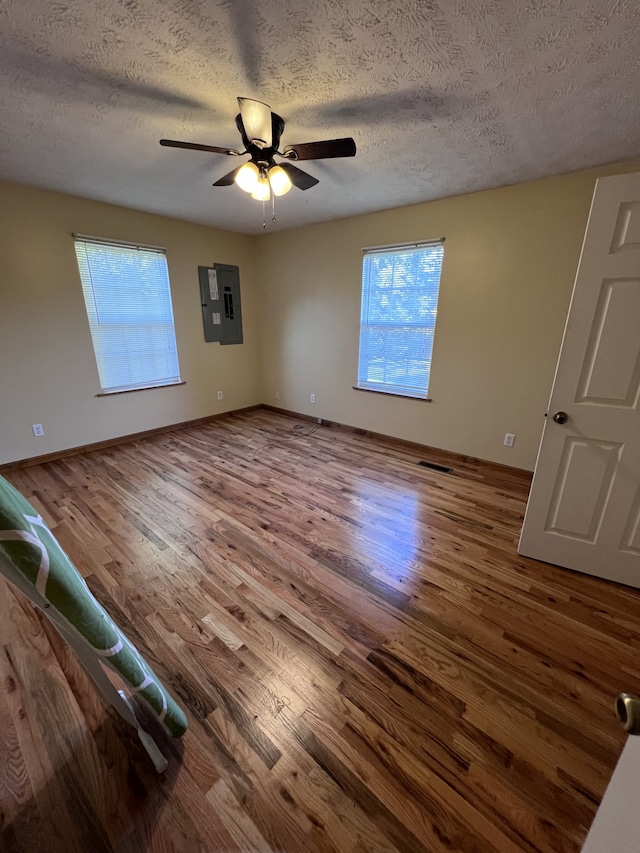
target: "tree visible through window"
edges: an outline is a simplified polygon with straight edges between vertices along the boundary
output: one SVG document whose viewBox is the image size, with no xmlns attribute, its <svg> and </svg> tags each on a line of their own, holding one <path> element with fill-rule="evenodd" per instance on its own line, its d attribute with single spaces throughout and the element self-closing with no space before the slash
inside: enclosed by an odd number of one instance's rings
<svg viewBox="0 0 640 853">
<path fill-rule="evenodd" d="M 427 399 L 430 378 L 432 353 L 443 252 L 442 241 L 370 250 L 364 250 L 363 267 L 361 321 L 357 388 Z"/>
<path fill-rule="evenodd" d="M 180 378 L 167 263 L 164 250 L 79 237 L 75 237 L 75 247 L 102 391 L 107 393 L 180 383 Z"/>
</svg>

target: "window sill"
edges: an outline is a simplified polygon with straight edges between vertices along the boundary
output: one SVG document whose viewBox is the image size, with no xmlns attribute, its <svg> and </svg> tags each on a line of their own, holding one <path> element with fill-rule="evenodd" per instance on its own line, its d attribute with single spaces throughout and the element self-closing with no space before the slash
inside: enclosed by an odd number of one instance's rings
<svg viewBox="0 0 640 853">
<path fill-rule="evenodd" d="M 185 385 L 187 381 L 182 381 L 178 382 L 174 382 L 160 385 L 143 386 L 138 388 L 100 392 L 95 395 L 97 397 L 109 397 L 122 394 L 134 393 L 141 391 L 175 387 L 181 385 Z"/>
<path fill-rule="evenodd" d="M 428 403 L 433 402 L 432 398 L 424 398 L 411 395 L 387 391 L 383 389 L 377 389 L 361 388 L 356 386 L 352 386 L 353 390 L 361 392 L 377 394 L 381 394 L 385 396 L 396 397 L 403 399 L 414 400 L 419 402 Z"/>
</svg>

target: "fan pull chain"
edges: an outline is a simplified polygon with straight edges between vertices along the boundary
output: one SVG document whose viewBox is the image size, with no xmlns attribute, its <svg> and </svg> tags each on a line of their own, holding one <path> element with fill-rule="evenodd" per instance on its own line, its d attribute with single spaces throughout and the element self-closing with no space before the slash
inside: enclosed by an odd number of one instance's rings
<svg viewBox="0 0 640 853">
<path fill-rule="evenodd" d="M 277 220 L 276 221 L 275 208 L 275 194 L 272 193 L 271 197 L 272 203 L 272 219 L 271 221 L 275 223 Z"/>
<path fill-rule="evenodd" d="M 263 211 L 263 229 L 267 230 L 266 229 L 266 217 L 265 206 L 265 202 L 263 199 L 262 203 Z"/>
</svg>

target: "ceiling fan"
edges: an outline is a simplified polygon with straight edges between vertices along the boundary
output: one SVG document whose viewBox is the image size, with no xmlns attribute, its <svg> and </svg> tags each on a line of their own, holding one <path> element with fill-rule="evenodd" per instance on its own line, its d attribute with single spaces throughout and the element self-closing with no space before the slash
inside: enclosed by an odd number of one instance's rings
<svg viewBox="0 0 640 853">
<path fill-rule="evenodd" d="M 235 121 L 245 147 L 244 151 L 162 138 L 159 143 L 164 146 L 196 150 L 233 156 L 250 155 L 250 160 L 222 177 L 212 186 L 228 186 L 235 183 L 257 200 L 268 201 L 272 195 L 283 195 L 290 190 L 292 185 L 304 191 L 319 183 L 318 179 L 298 168 L 291 161 L 335 158 L 356 156 L 356 144 L 351 137 L 285 146 L 282 151 L 277 150 L 286 122 L 267 105 L 254 99 L 238 97 L 239 112 Z M 273 156 L 283 157 L 284 162 L 276 163 Z"/>
</svg>

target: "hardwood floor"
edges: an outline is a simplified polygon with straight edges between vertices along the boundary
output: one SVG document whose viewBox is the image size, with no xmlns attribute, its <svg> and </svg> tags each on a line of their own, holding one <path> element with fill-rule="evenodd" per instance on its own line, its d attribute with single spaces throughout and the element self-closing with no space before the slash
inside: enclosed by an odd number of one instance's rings
<svg viewBox="0 0 640 853">
<path fill-rule="evenodd" d="M 640 692 L 640 593 L 519 557 L 515 550 L 528 488 L 527 475 L 433 452 L 430 460 L 455 467 L 448 475 L 417 466 L 423 455 L 414 449 L 340 430 L 304 424 L 293 434 L 293 419 L 258 411 L 10 473 L 8 477 L 41 511 L 93 590 L 186 708 L 191 727 L 182 742 L 160 741 L 171 764 L 159 777 L 132 733 L 102 705 L 74 657 L 42 617 L 3 582 L 0 600 L 0 819 L 2 851 L 119 851 L 338 853 L 579 851 L 625 738 L 614 716 L 614 698 L 622 690 Z"/>
</svg>

